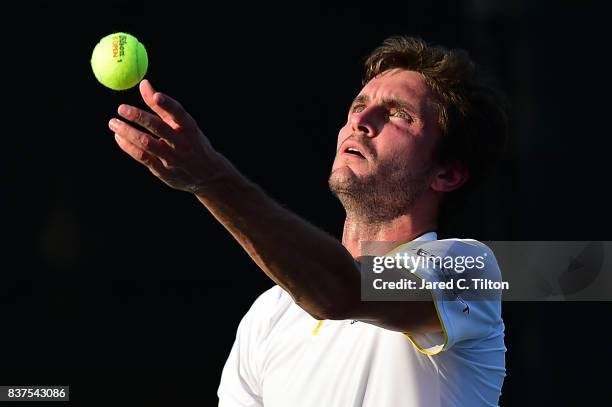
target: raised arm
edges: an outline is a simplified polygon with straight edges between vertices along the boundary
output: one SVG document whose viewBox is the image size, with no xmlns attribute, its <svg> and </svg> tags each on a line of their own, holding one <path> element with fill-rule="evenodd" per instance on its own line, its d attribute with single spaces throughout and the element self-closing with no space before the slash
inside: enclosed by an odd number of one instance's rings
<svg viewBox="0 0 612 407">
<path fill-rule="evenodd" d="M 288 292 L 297 304 L 314 317 L 320 319 L 358 319 L 396 331 L 436 331 L 440 329 L 433 302 L 414 302 L 398 304 L 379 302 L 364 303 L 360 301 L 360 275 L 355 260 L 339 241 L 281 206 L 245 177 L 223 156 L 215 151 L 194 120 L 177 101 L 164 94 L 155 91 L 145 79 L 139 86 L 144 102 L 157 114 L 147 112 L 132 106 L 121 105 L 118 112 L 121 116 L 146 128 L 154 137 L 133 127 L 125 121 L 112 119 L 108 126 L 115 132 L 117 142 L 121 149 L 148 168 L 154 174 L 171 187 L 193 193 L 204 206 L 220 221 L 264 272 L 276 283 Z"/>
</svg>

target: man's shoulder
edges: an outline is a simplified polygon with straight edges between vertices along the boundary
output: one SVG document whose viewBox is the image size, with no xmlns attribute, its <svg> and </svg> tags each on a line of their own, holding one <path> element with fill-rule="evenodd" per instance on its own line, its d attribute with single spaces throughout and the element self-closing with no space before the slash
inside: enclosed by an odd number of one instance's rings
<svg viewBox="0 0 612 407">
<path fill-rule="evenodd" d="M 256 318 L 263 318 L 268 319 L 272 322 L 279 317 L 286 311 L 293 301 L 288 293 L 278 285 L 274 285 L 274 286 L 265 291 L 257 297 L 251 306 L 248 312 L 251 315 Z"/>
<path fill-rule="evenodd" d="M 279 305 L 279 303 L 285 302 L 290 297 L 286 291 L 282 289 L 279 285 L 274 285 L 259 295 L 253 303 L 253 307 L 266 308 L 273 308 Z"/>
<path fill-rule="evenodd" d="M 461 238 L 449 238 L 447 239 L 412 242 L 411 247 L 417 250 L 420 249 L 436 255 L 465 256 L 474 256 L 479 255 L 494 256 L 494 254 L 490 248 L 484 243 L 475 239 Z"/>
<path fill-rule="evenodd" d="M 501 272 L 496 257 L 492 250 L 484 243 L 475 239 L 455 238 L 448 239 L 424 241 L 414 241 L 404 246 L 400 252 L 406 253 L 410 256 L 429 258 L 435 259 L 434 261 L 425 263 L 433 272 L 436 265 L 443 264 L 445 268 L 455 265 L 459 265 L 463 271 L 463 264 L 479 265 L 476 269 L 484 273 L 491 279 L 501 279 Z"/>
</svg>

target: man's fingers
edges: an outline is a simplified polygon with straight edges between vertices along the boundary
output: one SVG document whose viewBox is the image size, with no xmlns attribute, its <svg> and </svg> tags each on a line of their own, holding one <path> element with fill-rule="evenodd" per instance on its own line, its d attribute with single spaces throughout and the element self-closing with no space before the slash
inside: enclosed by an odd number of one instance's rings
<svg viewBox="0 0 612 407">
<path fill-rule="evenodd" d="M 115 139 L 121 149 L 137 161 L 146 166 L 157 176 L 168 176 L 168 171 L 160 160 L 152 154 L 131 143 L 131 142 L 115 132 Z"/>
<path fill-rule="evenodd" d="M 155 115 L 138 108 L 123 104 L 118 107 L 118 114 L 127 119 L 140 125 L 148 130 L 153 134 L 168 141 L 170 145 L 174 146 L 177 138 L 174 133 L 172 128 L 165 123 L 162 119 Z"/>
<path fill-rule="evenodd" d="M 138 130 L 123 121 L 114 118 L 109 121 L 109 128 L 121 137 L 133 145 L 148 153 L 159 157 L 165 160 L 169 158 L 170 153 L 169 148 L 162 140 L 159 140 L 144 132 Z"/>
<path fill-rule="evenodd" d="M 197 125 L 194 119 L 184 109 L 179 102 L 164 94 L 159 92 L 156 92 L 149 81 L 145 79 L 146 80 L 141 81 L 139 88 L 144 101 L 151 109 L 161 117 L 164 122 L 174 129 L 180 128 L 191 129 L 195 129 Z"/>
</svg>

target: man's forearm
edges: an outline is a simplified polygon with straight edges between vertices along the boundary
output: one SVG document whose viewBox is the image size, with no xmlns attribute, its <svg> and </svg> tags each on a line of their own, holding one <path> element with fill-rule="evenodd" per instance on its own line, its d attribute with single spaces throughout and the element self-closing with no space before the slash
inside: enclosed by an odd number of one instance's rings
<svg viewBox="0 0 612 407">
<path fill-rule="evenodd" d="M 360 275 L 352 257 L 339 241 L 281 206 L 263 192 L 261 188 L 247 179 L 224 157 L 219 154 L 219 165 L 215 177 L 196 193 L 198 200 L 221 222 L 265 273 L 292 296 L 295 302 L 312 315 L 320 319 L 341 319 L 346 311 L 354 302 L 359 300 Z"/>
</svg>

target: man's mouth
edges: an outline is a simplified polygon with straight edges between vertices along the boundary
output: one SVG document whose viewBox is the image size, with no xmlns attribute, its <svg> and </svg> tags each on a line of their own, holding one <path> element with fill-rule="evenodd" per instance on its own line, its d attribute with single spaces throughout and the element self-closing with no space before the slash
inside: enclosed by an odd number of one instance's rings
<svg viewBox="0 0 612 407">
<path fill-rule="evenodd" d="M 343 153 L 346 154 L 355 156 L 359 158 L 364 159 L 366 158 L 364 154 L 358 149 L 354 147 L 348 147 L 344 149 Z"/>
</svg>

